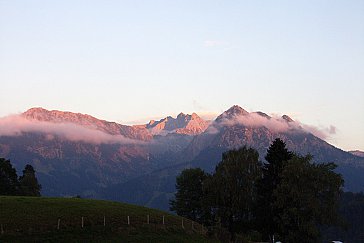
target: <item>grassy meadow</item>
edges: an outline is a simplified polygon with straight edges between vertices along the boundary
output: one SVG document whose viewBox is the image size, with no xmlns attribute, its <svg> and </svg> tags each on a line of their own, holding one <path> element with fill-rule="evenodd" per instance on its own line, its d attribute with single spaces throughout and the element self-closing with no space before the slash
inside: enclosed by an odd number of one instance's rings
<svg viewBox="0 0 364 243">
<path fill-rule="evenodd" d="M 217 240 L 205 237 L 205 229 L 200 225 L 187 219 L 158 210 L 116 202 L 74 198 L 21 197 L 15 196 L 0 196 L 0 225 L 1 227 L 0 242 L 113 242 L 213 242 Z"/>
</svg>

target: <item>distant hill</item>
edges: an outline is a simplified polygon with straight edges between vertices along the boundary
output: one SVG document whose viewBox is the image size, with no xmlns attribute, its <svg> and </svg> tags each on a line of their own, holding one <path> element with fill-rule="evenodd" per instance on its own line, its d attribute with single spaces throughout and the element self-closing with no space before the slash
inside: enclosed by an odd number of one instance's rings
<svg viewBox="0 0 364 243">
<path fill-rule="evenodd" d="M 217 242 L 217 240 L 205 237 L 204 228 L 195 222 L 157 210 L 115 202 L 70 198 L 54 198 L 10 197 L 0 196 L 0 203 L 1 207 L 0 218 L 1 229 L 0 242 L 64 242 L 74 241 L 89 242 Z"/>
<path fill-rule="evenodd" d="M 170 117 L 140 125 L 129 126 L 103 120 L 84 114 L 60 111 L 51 111 L 41 108 L 33 108 L 17 116 L 0 118 L 0 157 L 9 158 L 19 173 L 28 162 L 33 165 L 43 189 L 41 194 L 49 196 L 70 196 L 81 195 L 81 197 L 117 200 L 168 210 L 168 200 L 172 197 L 175 190 L 175 176 L 185 168 L 192 167 L 200 167 L 209 172 L 213 171 L 216 165 L 221 159 L 222 152 L 245 145 L 257 149 L 262 161 L 271 142 L 278 137 L 284 140 L 290 150 L 300 154 L 312 153 L 315 162 L 335 162 L 338 166 L 337 171 L 341 173 L 345 180 L 345 191 L 364 191 L 364 158 L 352 154 L 335 147 L 320 138 L 319 132 L 296 121 L 287 115 L 279 116 L 270 116 L 263 112 L 249 112 L 236 105 L 221 114 L 214 121 L 206 122 L 195 113 L 191 115 L 180 113 L 176 118 Z"/>
</svg>

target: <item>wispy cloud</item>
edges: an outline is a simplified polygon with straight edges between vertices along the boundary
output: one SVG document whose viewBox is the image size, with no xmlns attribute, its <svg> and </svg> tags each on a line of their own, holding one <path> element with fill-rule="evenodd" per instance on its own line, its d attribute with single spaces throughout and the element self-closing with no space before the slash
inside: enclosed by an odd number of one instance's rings
<svg viewBox="0 0 364 243">
<path fill-rule="evenodd" d="M 33 133 L 42 133 L 46 135 L 49 140 L 57 136 L 67 140 L 74 141 L 80 141 L 95 144 L 129 144 L 144 143 L 141 141 L 128 138 L 121 135 L 114 135 L 103 132 L 98 130 L 85 127 L 76 124 L 68 123 L 56 123 L 33 120 L 29 120 L 19 115 L 12 115 L 0 119 L 0 136 L 19 136 L 23 134 L 28 132 Z"/>
<path fill-rule="evenodd" d="M 332 125 L 328 127 L 320 127 L 309 125 L 304 124 L 298 121 L 288 122 L 281 117 L 274 115 L 273 117 L 269 118 L 260 115 L 256 113 L 251 113 L 247 115 L 236 116 L 232 119 L 224 118 L 218 122 L 212 123 L 210 127 L 206 131 L 209 133 L 214 134 L 219 131 L 219 127 L 224 126 L 228 126 L 241 125 L 254 128 L 261 127 L 265 127 L 273 132 L 277 133 L 294 132 L 306 132 L 311 133 L 316 136 L 322 139 L 326 139 L 335 134 L 336 134 L 336 127 Z"/>
</svg>

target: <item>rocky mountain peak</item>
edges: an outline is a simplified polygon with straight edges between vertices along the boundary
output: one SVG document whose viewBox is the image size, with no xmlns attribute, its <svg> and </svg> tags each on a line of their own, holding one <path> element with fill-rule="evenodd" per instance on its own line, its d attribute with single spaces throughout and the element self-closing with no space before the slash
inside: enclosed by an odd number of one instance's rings
<svg viewBox="0 0 364 243">
<path fill-rule="evenodd" d="M 260 111 L 256 111 L 258 112 L 253 112 L 253 113 L 266 118 L 269 119 L 271 119 L 271 117 L 265 113 Z"/>
<path fill-rule="evenodd" d="M 58 123 L 73 123 L 81 125 L 89 125 L 100 122 L 101 120 L 86 114 L 77 113 L 60 111 L 56 110 L 49 110 L 39 107 L 35 108 L 32 108 L 23 113 L 22 116 L 28 119 L 42 121 Z"/>
<path fill-rule="evenodd" d="M 148 140 L 152 138 L 152 136 L 145 127 L 131 126 L 122 125 L 114 122 L 110 122 L 103 120 L 98 119 L 92 116 L 85 114 L 54 110 L 49 110 L 42 108 L 32 108 L 21 114 L 25 118 L 30 120 L 34 120 L 42 122 L 61 123 L 69 123 L 81 126 L 87 128 L 104 132 L 113 135 L 121 135 L 131 139 Z"/>
<path fill-rule="evenodd" d="M 194 119 L 200 119 L 200 118 L 196 113 L 192 113 L 191 118 Z"/>
<path fill-rule="evenodd" d="M 194 135 L 200 134 L 200 133 L 204 132 L 208 125 L 208 122 L 199 117 L 195 112 L 191 115 L 180 112 L 175 119 L 169 116 L 158 121 L 150 121 L 145 127 L 150 130 L 153 134 L 157 135 L 161 135 L 173 132 L 181 134 Z"/>
<path fill-rule="evenodd" d="M 233 106 L 224 112 L 216 118 L 216 121 L 219 121 L 223 119 L 230 119 L 241 116 L 248 115 L 249 115 L 249 112 L 248 112 L 241 107 L 237 105 L 235 105 Z"/>
<path fill-rule="evenodd" d="M 288 122 L 294 122 L 294 120 L 287 115 L 283 115 L 282 118 L 283 119 Z"/>
</svg>

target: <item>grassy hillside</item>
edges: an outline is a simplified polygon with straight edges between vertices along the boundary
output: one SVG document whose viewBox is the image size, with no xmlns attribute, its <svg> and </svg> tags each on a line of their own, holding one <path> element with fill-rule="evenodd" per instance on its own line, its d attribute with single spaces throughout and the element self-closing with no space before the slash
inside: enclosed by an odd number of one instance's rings
<svg viewBox="0 0 364 243">
<path fill-rule="evenodd" d="M 165 212 L 147 208 L 115 202 L 83 199 L 71 198 L 54 198 L 16 197 L 0 196 L 0 225 L 1 227 L 0 242 L 19 242 L 23 241 L 44 242 L 213 242 L 213 239 L 209 239 L 204 236 L 202 226 L 194 222 Z M 130 220 L 128 225 L 128 215 Z"/>
</svg>

